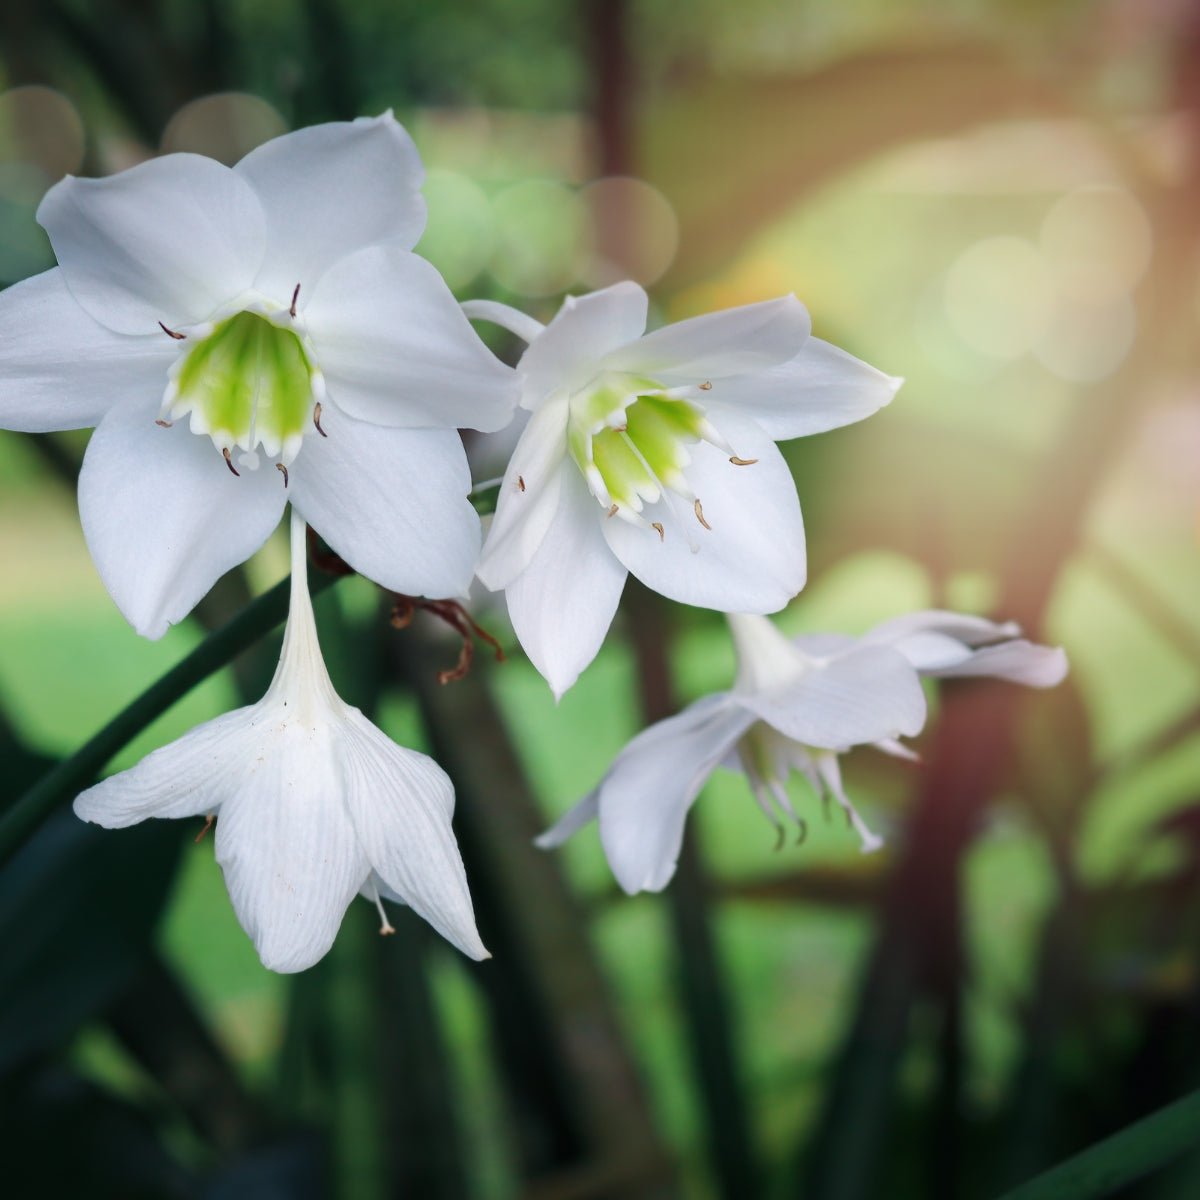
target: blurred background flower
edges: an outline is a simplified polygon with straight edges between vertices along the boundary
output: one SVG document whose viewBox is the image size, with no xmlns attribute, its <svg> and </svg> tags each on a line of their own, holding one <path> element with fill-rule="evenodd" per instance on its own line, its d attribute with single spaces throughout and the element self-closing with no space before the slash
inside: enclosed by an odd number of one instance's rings
<svg viewBox="0 0 1200 1200">
<path fill-rule="evenodd" d="M 420 247 L 458 292 L 553 315 L 564 293 L 630 277 L 649 288 L 658 322 L 796 291 L 823 336 L 907 382 L 895 404 L 863 425 L 788 445 L 809 530 L 809 584 L 780 627 L 857 632 L 900 612 L 938 605 L 1020 622 L 1031 637 L 1068 649 L 1069 680 L 1043 695 L 984 681 L 945 684 L 915 767 L 864 754 L 847 763 L 847 786 L 889 848 L 865 860 L 839 818 L 781 852 L 730 776 L 716 775 L 694 816 L 677 878 L 663 896 L 618 897 L 591 832 L 549 856 L 529 839 L 592 787 L 637 728 L 732 680 L 733 650 L 716 615 L 668 607 L 632 585 L 610 642 L 559 707 L 522 657 L 442 689 L 434 677 L 452 651 L 430 631 L 394 633 L 371 586 L 348 579 L 316 602 L 336 687 L 400 742 L 433 752 L 457 784 L 457 829 L 491 963 L 461 962 L 406 912 L 383 943 L 362 904 L 322 965 L 288 982 L 263 972 L 228 909 L 210 847 L 170 823 L 105 835 L 61 813 L 0 872 L 0 1100 L 4 1190 L 14 1195 L 380 1197 L 991 1196 L 1189 1089 L 1200 1076 L 1200 741 L 1198 245 L 1200 202 L 1200 21 L 1185 0 L 1097 0 L 1043 4 L 675 0 L 443 0 L 201 0 L 7 0 L 0 11 L 0 277 L 12 283 L 54 262 L 33 211 L 64 173 L 106 174 L 163 151 L 196 151 L 229 162 L 288 128 L 395 108 L 427 162 L 430 223 Z M 6 803 L 287 567 L 280 540 L 216 587 L 188 622 L 154 645 L 132 638 L 88 564 L 72 495 L 81 438 L 0 435 L 0 790 Z M 119 767 L 265 687 L 277 647 L 266 643 L 187 697 L 115 761 Z M 1200 1191 L 1198 1154 L 1148 1181 L 1139 1196 L 1188 1197 Z"/>
</svg>

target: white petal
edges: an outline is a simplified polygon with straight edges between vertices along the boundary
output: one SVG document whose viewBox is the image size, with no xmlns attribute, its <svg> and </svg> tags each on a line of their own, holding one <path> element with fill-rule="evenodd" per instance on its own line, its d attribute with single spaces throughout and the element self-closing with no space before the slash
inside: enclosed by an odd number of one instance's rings
<svg viewBox="0 0 1200 1200">
<path fill-rule="evenodd" d="M 576 468 L 566 458 L 567 398 L 563 397 L 545 405 L 532 414 L 506 469 L 498 495 L 496 511 L 489 530 L 477 572 L 482 582 L 493 591 L 503 588 L 529 565 L 559 507 L 563 479 Z"/>
<path fill-rule="evenodd" d="M 546 831 L 534 839 L 535 845 L 542 849 L 551 849 L 559 846 L 598 816 L 598 792 L 593 792 L 575 805 Z"/>
<path fill-rule="evenodd" d="M 726 694 L 707 697 L 675 716 L 645 729 L 624 748 L 597 790 L 601 841 L 610 865 L 621 887 L 628 893 L 661 890 L 671 879 L 678 859 L 686 816 L 694 799 L 711 772 L 756 718 Z"/>
<path fill-rule="evenodd" d="M 903 615 L 884 622 L 874 628 L 863 638 L 863 642 L 892 645 L 924 675 L 940 677 L 963 676 L 993 676 L 1037 687 L 1051 687 L 1061 682 L 1069 668 L 1063 650 L 1031 643 L 1019 637 L 1020 629 L 1014 622 L 996 623 L 985 618 L 939 610 L 927 610 Z"/>
<path fill-rule="evenodd" d="M 607 547 L 601 528 L 605 516 L 576 472 L 569 472 L 563 479 L 561 504 L 529 566 L 505 590 L 510 618 L 524 651 L 550 685 L 559 699 L 596 655 L 615 614 L 627 573 Z"/>
<path fill-rule="evenodd" d="M 672 496 L 644 509 L 644 519 L 664 525 L 664 537 L 616 518 L 604 523 L 604 533 L 616 556 L 648 587 L 682 603 L 729 612 L 756 613 L 774 612 L 785 606 L 804 585 L 806 573 L 804 530 L 794 480 L 776 445 L 754 424 L 723 409 L 713 420 L 741 457 L 759 460 L 751 466 L 733 466 L 725 453 L 706 443 L 692 447 L 693 463 L 684 471 L 711 529 L 702 528 L 690 504 Z"/>
<path fill-rule="evenodd" d="M 443 936 L 471 958 L 478 960 L 490 957 L 477 932 L 465 873 L 450 823 L 454 793 L 449 779 L 437 764 L 425 755 L 399 747 L 355 710 L 349 710 L 342 754 L 347 788 L 347 807 L 372 867 L 386 884 Z"/>
<path fill-rule="evenodd" d="M 601 359 L 610 352 L 639 338 L 645 329 L 648 301 L 645 291 L 635 283 L 627 281 L 578 297 L 567 297 L 559 311 L 542 333 L 530 345 L 518 365 L 524 380 L 523 407 L 536 409 L 550 393 L 561 389 L 572 390 L 588 382 L 598 371 Z"/>
<path fill-rule="evenodd" d="M 461 438 L 455 430 L 411 430 L 383 428 L 353 419 L 329 405 L 321 418 L 326 437 L 309 435 L 291 470 L 289 494 L 294 506 L 339 555 L 364 576 L 390 590 L 410 595 L 453 597 L 466 593 L 479 555 L 481 534 L 479 518 L 467 497 L 471 482 Z"/>
<path fill-rule="evenodd" d="M 252 188 L 232 170 L 211 159 L 191 154 L 170 154 L 103 179 L 66 178 L 50 189 L 38 209 L 38 220 L 46 229 L 71 292 L 92 317 L 117 333 L 138 334 L 157 333 L 159 320 L 172 327 L 203 321 L 250 286 L 260 268 L 265 244 L 263 210 Z"/>
<path fill-rule="evenodd" d="M 316 125 L 273 139 L 252 151 L 233 169 L 255 189 L 266 216 L 266 254 L 255 287 L 270 296 L 289 299 L 296 284 L 301 283 L 301 306 L 329 267 L 347 255 L 366 246 L 388 243 L 409 251 L 420 238 L 426 219 L 426 204 L 419 190 L 425 174 L 411 137 L 389 112 L 379 117 Z"/>
<path fill-rule="evenodd" d="M 910 635 L 924 633 L 940 634 L 969 646 L 973 646 L 1018 636 L 1021 630 L 1014 622 L 997 623 L 985 618 L 943 610 L 921 610 L 892 618 L 873 627 L 861 640 L 872 643 L 896 644 Z"/>
<path fill-rule="evenodd" d="M 704 400 L 735 406 L 740 412 L 756 420 L 772 438 L 783 440 L 814 434 L 851 424 L 871 415 L 890 402 L 904 380 L 888 376 L 828 342 L 810 336 L 796 357 L 774 367 L 716 382 Z"/>
<path fill-rule="evenodd" d="M 542 333 L 546 326 L 531 316 L 511 306 L 495 301 L 483 299 L 463 301 L 461 307 L 465 315 L 471 320 L 485 320 L 500 326 L 529 344 Z"/>
<path fill-rule="evenodd" d="M 214 814 L 238 790 L 242 774 L 248 767 L 247 735 L 256 708 L 247 706 L 202 724 L 175 741 L 150 753 L 137 765 L 108 778 L 77 796 L 73 808 L 78 818 L 109 828 L 124 828 L 151 817 L 172 818 Z"/>
<path fill-rule="evenodd" d="M 766 369 L 791 360 L 799 353 L 812 327 L 806 308 L 792 295 L 768 301 L 712 313 L 666 326 L 607 356 L 603 363 L 606 368 L 644 373 L 663 382 L 702 382 Z"/>
<path fill-rule="evenodd" d="M 382 425 L 413 427 L 499 429 L 511 419 L 519 389 L 516 373 L 497 359 L 481 342 L 436 269 L 422 258 L 392 246 L 369 247 L 339 261 L 323 276 L 310 299 L 305 316 L 331 399 L 353 416 Z"/>
<path fill-rule="evenodd" d="M 236 792 L 224 803 L 216 827 L 216 855 L 240 923 L 254 942 L 265 967 L 282 972 L 301 971 L 319 960 L 331 947 L 345 911 L 371 869 L 341 798 L 343 786 L 335 753 L 346 728 L 339 722 L 305 725 L 272 708 L 273 729 L 263 731 L 270 740 L 258 760 L 245 764 Z"/>
<path fill-rule="evenodd" d="M 888 646 L 860 646 L 811 669 L 793 684 L 767 692 L 739 693 L 739 700 L 780 732 L 806 746 L 838 750 L 857 744 L 917 734 L 925 723 L 926 703 L 917 673 L 904 657 Z"/>
<path fill-rule="evenodd" d="M 983 676 L 1000 678 L 1034 687 L 1044 688 L 1055 686 L 1064 679 L 1068 671 L 1068 661 L 1064 650 L 1031 643 L 1021 638 L 995 645 L 982 647 L 970 652 L 959 661 L 938 667 L 927 667 L 920 669 L 922 674 L 933 677 L 952 677 Z M 907 641 L 896 647 L 907 656 Z"/>
<path fill-rule="evenodd" d="M 791 639 L 794 645 L 810 658 L 830 657 L 849 649 L 859 640 L 849 635 L 838 633 L 811 633 L 799 635 Z"/>
<path fill-rule="evenodd" d="M 235 478 L 208 438 L 192 435 L 182 423 L 168 429 L 156 426 L 157 399 L 150 405 L 123 405 L 108 412 L 88 445 L 79 479 L 79 505 L 84 534 L 100 576 L 127 620 L 141 635 L 155 639 L 188 614 L 219 576 L 251 555 L 277 525 L 287 497 L 280 476 L 274 469 L 245 470 Z"/>
<path fill-rule="evenodd" d="M 95 426 L 109 408 L 122 400 L 160 398 L 167 382 L 167 369 L 178 352 L 175 343 L 160 332 L 144 338 L 116 334 L 96 322 L 73 300 L 60 269 L 56 268 L 12 286 L 0 294 L 0 373 L 6 381 L 0 399 L 0 427 L 33 433 Z"/>
</svg>

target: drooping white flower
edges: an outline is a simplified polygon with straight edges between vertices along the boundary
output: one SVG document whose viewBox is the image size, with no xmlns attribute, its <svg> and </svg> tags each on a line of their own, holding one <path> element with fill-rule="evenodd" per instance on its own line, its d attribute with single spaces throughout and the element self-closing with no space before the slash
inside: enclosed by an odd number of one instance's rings
<svg viewBox="0 0 1200 1200">
<path fill-rule="evenodd" d="M 383 932 L 391 932 L 380 897 L 404 901 L 466 955 L 477 960 L 488 957 L 477 932 L 463 867 L 451 827 L 454 799 L 451 781 L 431 758 L 399 746 L 335 693 L 321 656 L 306 579 L 304 520 L 292 509 L 292 598 L 280 663 L 267 693 L 258 703 L 214 719 L 79 795 L 73 807 L 80 818 L 110 828 L 123 828 L 151 817 L 216 816 L 215 848 L 237 916 L 267 968 L 282 972 L 301 971 L 319 960 L 331 946 L 347 906 L 359 892 L 379 907 Z"/>
<path fill-rule="evenodd" d="M 782 832 L 781 817 L 804 827 L 785 789 L 793 770 L 808 778 L 816 793 L 836 801 L 858 833 L 864 853 L 880 848 L 882 840 L 867 827 L 842 786 L 837 755 L 865 742 L 894 755 L 912 755 L 896 738 L 918 734 L 925 722 L 926 706 L 919 676 L 989 675 L 1043 688 L 1059 683 L 1068 669 L 1064 651 L 1025 642 L 1016 626 L 941 611 L 913 613 L 884 623 L 859 639 L 841 635 L 808 635 L 789 641 L 765 616 L 729 615 L 738 657 L 738 675 L 732 691 L 709 696 L 639 734 L 623 750 L 597 788 L 537 840 L 545 848 L 558 845 L 594 818 L 598 818 L 602 844 L 615 876 L 626 892 L 663 889 L 672 877 L 679 854 L 686 816 L 701 787 L 719 764 L 744 773 L 762 811 Z"/>
<path fill-rule="evenodd" d="M 186 615 L 217 578 L 257 549 L 277 524 L 289 499 L 337 552 L 363 574 L 394 591 L 435 596 L 461 595 L 471 581 L 480 541 L 478 520 L 466 497 L 470 484 L 457 426 L 494 430 L 508 422 L 517 400 L 516 375 L 485 350 L 434 267 L 410 252 L 424 227 L 423 168 L 410 138 L 388 113 L 379 118 L 311 127 L 265 143 L 232 168 L 194 154 L 171 154 L 103 179 L 65 179 L 48 192 L 38 211 L 60 266 L 0 293 L 0 427 L 35 432 L 96 426 L 80 473 L 79 500 L 84 533 L 101 577 L 127 619 L 142 634 L 155 638 Z"/>
<path fill-rule="evenodd" d="M 628 572 L 670 599 L 723 611 L 771 612 L 782 608 L 805 583 L 805 540 L 795 483 L 775 441 L 828 430 L 866 417 L 890 401 L 900 383 L 811 335 L 808 313 L 793 296 L 707 315 L 646 333 L 647 296 L 637 284 L 622 283 L 567 302 L 547 327 L 501 304 L 476 300 L 463 305 L 469 316 L 496 321 L 530 343 L 519 363 L 523 405 L 532 414 L 506 472 L 477 574 L 492 591 L 504 588 L 514 628 L 529 657 L 560 696 L 594 657 L 613 618 Z"/>
</svg>

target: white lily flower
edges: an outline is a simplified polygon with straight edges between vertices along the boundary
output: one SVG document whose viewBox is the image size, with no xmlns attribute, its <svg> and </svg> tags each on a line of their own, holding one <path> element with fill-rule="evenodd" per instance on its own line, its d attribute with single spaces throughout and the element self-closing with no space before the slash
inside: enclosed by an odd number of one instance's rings
<svg viewBox="0 0 1200 1200">
<path fill-rule="evenodd" d="M 306 579 L 305 521 L 293 508 L 291 525 L 292 577 L 290 610 L 280 662 L 267 694 L 258 703 L 214 719 L 79 795 L 73 806 L 79 818 L 110 828 L 123 828 L 151 817 L 216 817 L 216 852 L 237 916 L 267 968 L 285 973 L 303 970 L 326 954 L 356 892 L 374 901 L 380 912 L 382 933 L 391 932 L 380 897 L 403 901 L 471 959 L 489 957 L 477 933 L 464 869 L 450 824 L 455 800 L 450 780 L 431 758 L 399 746 L 335 693 L 321 656 Z"/>
<path fill-rule="evenodd" d="M 471 487 L 457 426 L 493 430 L 507 424 L 517 400 L 516 376 L 484 348 L 433 266 L 410 252 L 424 228 L 423 169 L 411 138 L 390 115 L 308 128 L 260 145 L 232 169 L 197 154 L 170 154 L 104 179 L 67 178 L 48 191 L 38 211 L 60 265 L 0 293 L 0 427 L 34 432 L 96 426 L 79 477 L 79 504 L 84 533 L 100 576 L 136 631 L 154 639 L 186 615 L 220 575 L 253 553 L 277 525 L 288 499 L 352 567 L 389 589 L 415 595 L 448 596 L 465 593 L 479 552 L 480 524 L 466 497 Z"/>
<path fill-rule="evenodd" d="M 463 306 L 469 316 L 496 321 L 530 343 L 519 363 L 523 406 L 533 413 L 510 461 L 477 574 L 491 590 L 505 589 L 513 628 L 530 658 L 560 697 L 596 654 L 614 615 L 628 573 L 672 600 L 723 611 L 771 612 L 782 608 L 805 583 L 805 539 L 796 487 L 775 441 L 828 430 L 866 417 L 890 401 L 901 383 L 811 335 L 808 313 L 794 296 L 701 316 L 646 334 L 647 295 L 628 281 L 566 302 L 548 326 L 495 302 L 471 301 Z"/>
<path fill-rule="evenodd" d="M 687 813 L 706 780 L 719 764 L 745 773 L 760 809 L 783 834 L 781 817 L 805 828 L 785 789 L 792 770 L 806 776 L 817 794 L 837 802 L 858 834 L 863 852 L 878 850 L 883 840 L 869 829 L 843 788 L 837 755 L 866 742 L 889 753 L 912 757 L 897 738 L 916 735 L 925 724 L 926 706 L 919 676 L 990 675 L 1038 687 L 1054 686 L 1067 674 L 1065 653 L 1020 639 L 1017 626 L 934 610 L 895 618 L 858 639 L 841 635 L 809 635 L 790 641 L 763 615 L 729 615 L 738 657 L 738 674 L 733 690 L 707 697 L 637 735 L 619 755 L 598 787 L 537 840 L 544 849 L 557 845 L 597 817 L 602 844 L 616 879 L 627 893 L 662 890 L 675 872 Z"/>
</svg>

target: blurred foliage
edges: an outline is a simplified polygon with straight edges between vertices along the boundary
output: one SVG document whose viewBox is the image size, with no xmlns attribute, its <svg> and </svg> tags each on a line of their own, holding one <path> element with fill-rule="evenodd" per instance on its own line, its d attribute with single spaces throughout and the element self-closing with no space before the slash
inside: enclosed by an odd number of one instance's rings
<svg viewBox="0 0 1200 1200">
<path fill-rule="evenodd" d="M 58 812 L 0 873 L 0 1139 L 4 1194 L 178 1197 L 972 1197 L 992 1197 L 1200 1085 L 1200 576 L 1195 262 L 1200 164 L 1200 30 L 1190 5 L 1129 0 L 794 3 L 337 0 L 6 0 L 0 17 L 0 278 L 13 281 L 53 263 L 32 213 L 45 189 L 65 172 L 107 173 L 161 150 L 195 149 L 229 161 L 285 128 L 394 107 L 414 132 L 430 172 L 427 253 L 461 294 L 494 295 L 548 316 L 564 292 L 632 273 L 665 319 L 794 290 L 812 307 L 816 331 L 909 381 L 894 406 L 864 425 L 788 446 L 810 531 L 810 585 L 780 621 L 789 629 L 858 631 L 893 613 L 936 604 L 992 612 L 1069 649 L 1069 685 L 1037 697 L 985 682 L 945 688 L 916 766 L 855 755 L 847 783 L 891 834 L 885 854 L 860 861 L 839 825 L 812 820 L 807 844 L 779 852 L 735 778 L 717 777 L 697 806 L 683 870 L 665 896 L 619 897 L 591 833 L 545 856 L 528 839 L 591 786 L 642 721 L 729 682 L 733 654 L 714 614 L 665 608 L 632 587 L 606 650 L 559 706 L 505 634 L 511 661 L 443 690 L 432 681 L 455 651 L 432 628 L 390 632 L 374 588 L 349 579 L 317 605 L 336 685 L 400 741 L 434 751 L 457 783 L 457 826 L 492 962 L 468 965 L 407 916 L 384 944 L 355 909 L 329 958 L 298 979 L 268 976 L 235 922 L 210 853 L 174 824 L 104 835 Z M 286 569 L 278 544 L 222 583 L 188 623 L 154 646 L 132 637 L 89 567 L 69 492 L 85 438 L 0 438 L 0 806 L 17 797 Z M 273 654 L 267 644 L 201 685 L 121 754 L 118 767 L 261 687 Z M 1118 1194 L 1170 1200 L 1200 1193 L 1200 1154 L 1194 1151 Z"/>
</svg>

